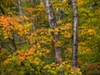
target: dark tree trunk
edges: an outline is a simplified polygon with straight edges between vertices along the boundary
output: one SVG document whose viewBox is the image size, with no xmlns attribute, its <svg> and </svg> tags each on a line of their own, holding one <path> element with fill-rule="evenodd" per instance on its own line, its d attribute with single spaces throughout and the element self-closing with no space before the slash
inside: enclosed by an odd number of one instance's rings
<svg viewBox="0 0 100 75">
<path fill-rule="evenodd" d="M 72 25 L 73 32 L 72 45 L 72 67 L 74 68 L 78 67 L 78 13 L 77 4 L 76 0 L 72 0 L 73 12 L 73 25 L 72 23 L 73 27 Z"/>
<path fill-rule="evenodd" d="M 8 40 L 10 40 L 13 47 L 14 51 L 17 51 L 17 48 L 15 42 L 14 36 L 13 35 L 13 39 L 8 38 L 10 39 Z"/>
<path fill-rule="evenodd" d="M 8 46 L 10 45 L 4 42 L 0 39 L 0 44 L 2 48 L 6 48 L 12 55 L 15 51 Z"/>
</svg>

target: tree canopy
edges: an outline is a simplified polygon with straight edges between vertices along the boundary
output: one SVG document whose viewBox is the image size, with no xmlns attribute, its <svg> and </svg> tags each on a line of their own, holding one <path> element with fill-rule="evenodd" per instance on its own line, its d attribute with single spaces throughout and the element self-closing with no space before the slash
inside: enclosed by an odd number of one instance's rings
<svg viewBox="0 0 100 75">
<path fill-rule="evenodd" d="M 0 62 L 1 60 L 0 65 L 1 65 L 0 70 L 0 75 L 99 75 L 100 73 L 100 31 L 100 1 L 98 0 L 0 0 Z"/>
</svg>

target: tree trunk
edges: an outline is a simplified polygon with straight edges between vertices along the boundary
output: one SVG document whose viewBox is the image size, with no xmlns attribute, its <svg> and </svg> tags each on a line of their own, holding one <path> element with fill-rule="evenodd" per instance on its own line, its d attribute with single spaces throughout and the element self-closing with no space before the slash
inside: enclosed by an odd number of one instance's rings
<svg viewBox="0 0 100 75">
<path fill-rule="evenodd" d="M 52 29 L 55 29 L 57 24 L 56 25 L 56 20 L 55 16 L 53 12 L 52 3 L 51 5 L 51 0 L 44 0 L 44 3 L 47 15 L 50 26 Z M 60 65 L 59 58 L 61 58 L 61 51 L 60 47 L 55 47 L 55 43 L 53 41 L 54 45 L 55 57 L 56 64 L 57 63 L 59 63 Z M 56 43 L 59 39 L 59 36 L 54 34 L 53 32 L 53 34 L 54 38 L 57 39 Z"/>
<path fill-rule="evenodd" d="M 40 4 L 42 4 L 43 0 L 40 0 Z"/>
<path fill-rule="evenodd" d="M 61 0 L 63 2 L 67 0 Z"/>
<path fill-rule="evenodd" d="M 77 4 L 76 0 L 72 0 L 73 12 L 73 25 L 72 23 L 73 27 L 72 25 L 73 32 L 72 45 L 72 66 L 73 68 L 77 68 L 78 66 L 78 13 Z"/>
<path fill-rule="evenodd" d="M 47 14 L 48 20 L 51 28 L 54 29 L 55 29 L 57 25 L 56 22 L 56 18 L 54 14 L 51 2 L 51 0 L 44 0 L 45 10 Z M 61 63 L 59 59 L 62 59 L 61 55 L 62 53 L 61 52 L 61 48 L 60 47 L 56 47 L 55 44 L 59 39 L 59 35 L 55 35 L 52 31 L 52 34 L 56 40 L 56 42 L 53 42 L 53 46 L 55 57 L 55 63 L 62 64 L 62 61 Z M 62 75 L 64 75 L 63 72 L 64 71 L 61 71 Z"/>
<path fill-rule="evenodd" d="M 19 11 L 19 15 L 22 16 L 23 16 L 22 9 L 22 7 L 21 0 L 17 0 Z"/>
<path fill-rule="evenodd" d="M 35 2 L 37 1 L 35 0 L 30 0 L 30 2 L 34 3 Z"/>
</svg>

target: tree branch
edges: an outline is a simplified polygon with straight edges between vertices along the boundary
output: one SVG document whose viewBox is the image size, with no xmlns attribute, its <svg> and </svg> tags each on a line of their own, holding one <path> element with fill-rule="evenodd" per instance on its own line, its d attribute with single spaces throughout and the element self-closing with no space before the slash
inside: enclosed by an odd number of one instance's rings
<svg viewBox="0 0 100 75">
<path fill-rule="evenodd" d="M 7 49 L 10 53 L 13 53 L 15 51 L 13 50 L 9 47 L 8 48 L 8 44 L 3 42 L 0 38 L 0 43 L 2 47 Z"/>
</svg>

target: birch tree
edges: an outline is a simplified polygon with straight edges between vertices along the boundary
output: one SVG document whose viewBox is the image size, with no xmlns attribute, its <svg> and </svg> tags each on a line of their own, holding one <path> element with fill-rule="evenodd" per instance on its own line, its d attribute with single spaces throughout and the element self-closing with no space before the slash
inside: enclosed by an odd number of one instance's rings
<svg viewBox="0 0 100 75">
<path fill-rule="evenodd" d="M 72 67 L 74 68 L 78 67 L 78 13 L 77 4 L 76 0 L 72 0 L 73 14 L 73 25 L 72 23 L 73 27 L 72 25 L 73 32 L 72 45 Z"/>
<path fill-rule="evenodd" d="M 57 26 L 56 22 L 56 18 L 54 14 L 51 2 L 51 0 L 44 0 L 45 10 L 47 14 L 48 19 L 50 26 L 51 29 L 55 29 Z M 62 59 L 62 58 L 61 54 L 62 56 L 61 47 L 56 47 L 55 44 L 59 39 L 59 35 L 56 35 L 52 32 L 53 37 L 56 39 L 56 42 L 53 42 L 53 47 L 55 59 L 55 63 L 62 64 L 62 62 L 59 62 L 59 59 L 63 60 Z M 65 72 L 61 71 L 61 74 L 64 75 L 64 73 Z"/>
<path fill-rule="evenodd" d="M 54 29 L 57 27 L 55 15 L 54 15 L 52 6 L 51 1 L 52 0 L 44 0 L 44 3 L 47 15 L 49 23 L 51 28 Z M 62 60 L 61 53 L 61 48 L 59 47 L 55 47 L 55 42 L 53 42 L 54 46 L 53 44 L 54 48 L 55 54 L 55 62 L 61 64 L 61 62 L 59 62 L 60 57 Z M 53 32 L 54 39 L 55 38 L 57 39 L 56 43 L 59 39 L 59 36 L 54 34 Z"/>
</svg>

